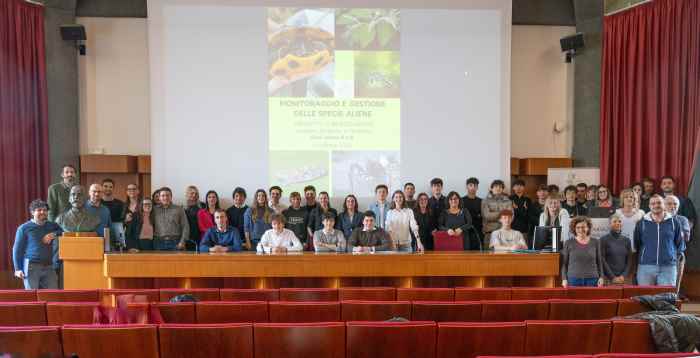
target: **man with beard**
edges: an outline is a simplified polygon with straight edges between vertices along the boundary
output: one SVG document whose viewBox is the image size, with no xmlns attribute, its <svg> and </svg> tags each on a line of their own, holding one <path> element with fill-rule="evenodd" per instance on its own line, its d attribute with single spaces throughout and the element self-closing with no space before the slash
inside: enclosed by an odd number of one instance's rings
<svg viewBox="0 0 700 358">
<path fill-rule="evenodd" d="M 70 165 L 65 165 L 62 169 L 62 181 L 49 186 L 48 191 L 48 220 L 54 222 L 58 216 L 70 207 L 69 200 L 69 196 L 71 189 L 76 182 L 76 170 L 74 166 Z"/>
<path fill-rule="evenodd" d="M 58 280 L 53 265 L 56 258 L 57 246 L 57 238 L 61 233 L 61 228 L 56 223 L 47 221 L 48 213 L 48 204 L 40 200 L 35 200 L 30 203 L 29 210 L 33 217 L 17 229 L 13 250 L 14 275 L 18 278 L 23 280 L 25 289 L 58 289 Z"/>
</svg>

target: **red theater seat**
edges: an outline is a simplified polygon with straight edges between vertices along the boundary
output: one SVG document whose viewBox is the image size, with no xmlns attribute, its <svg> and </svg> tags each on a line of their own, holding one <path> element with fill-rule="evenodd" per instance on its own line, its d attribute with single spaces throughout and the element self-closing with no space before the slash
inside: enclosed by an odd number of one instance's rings
<svg viewBox="0 0 700 358">
<path fill-rule="evenodd" d="M 60 327 L 54 326 L 45 326 L 43 327 L 0 327 L 0 356 L 4 354 L 9 354 L 9 357 L 63 357 L 60 335 Z"/>
<path fill-rule="evenodd" d="M 523 354 L 526 330 L 525 322 L 491 323 L 486 322 L 477 323 L 447 322 L 438 324 L 437 349 L 437 358 L 470 358 L 488 354 L 495 355 L 516 355 Z"/>
<path fill-rule="evenodd" d="M 611 333 L 611 321 L 597 321 L 526 321 L 526 336 L 525 355 L 531 355 L 583 354 L 589 354 L 608 353 Z"/>
<path fill-rule="evenodd" d="M 556 355 L 540 356 L 538 357 L 545 358 L 592 358 L 596 357 L 593 355 L 589 355 L 573 354 L 571 355 Z M 477 357 L 480 358 L 533 358 L 530 356 L 481 356 L 481 355 Z"/>
<path fill-rule="evenodd" d="M 172 298 L 176 296 L 185 294 L 189 294 L 193 296 L 199 301 L 220 301 L 220 296 L 218 288 L 200 288 L 196 289 L 160 289 L 160 302 L 168 302 Z"/>
<path fill-rule="evenodd" d="M 339 300 L 343 301 L 350 300 L 375 301 L 391 301 L 396 300 L 396 289 L 392 287 L 347 287 L 339 289 Z"/>
<path fill-rule="evenodd" d="M 595 355 L 595 358 L 670 358 L 691 357 L 695 358 L 698 357 L 698 353 L 658 353 L 648 354 L 626 353 L 609 353 L 605 354 L 601 354 Z"/>
<path fill-rule="evenodd" d="M 346 331 L 345 324 L 341 322 L 329 322 L 325 323 L 268 323 L 254 324 L 255 358 L 276 358 L 280 357 L 297 358 L 344 358 L 346 351 Z"/>
<path fill-rule="evenodd" d="M 401 301 L 454 301 L 455 294 L 453 288 L 397 288 L 396 293 L 396 300 Z"/>
<path fill-rule="evenodd" d="M 536 300 L 559 299 L 567 299 L 567 293 L 566 289 L 562 288 L 546 288 L 542 287 L 530 288 L 515 287 L 511 289 L 511 300 Z"/>
<path fill-rule="evenodd" d="M 436 352 L 436 324 L 432 322 L 416 321 L 412 322 L 347 322 L 347 343 L 346 358 L 372 358 L 387 357 L 391 358 L 406 357 L 434 357 Z"/>
<path fill-rule="evenodd" d="M 279 301 L 279 290 L 275 289 L 221 289 L 220 292 L 221 301 Z"/>
<path fill-rule="evenodd" d="M 108 300 L 110 305 L 113 297 L 116 301 L 116 297 L 124 295 L 133 295 L 146 296 L 146 302 L 156 302 L 160 301 L 160 289 L 101 289 L 100 292 L 100 301 L 104 302 Z"/>
<path fill-rule="evenodd" d="M 338 290 L 334 288 L 281 288 L 279 291 L 279 297 L 281 301 L 322 301 L 320 302 L 338 301 Z"/>
<path fill-rule="evenodd" d="M 194 302 L 173 303 L 165 302 L 155 302 L 150 305 L 158 309 L 165 323 L 191 324 L 196 323 L 195 306 Z"/>
<path fill-rule="evenodd" d="M 45 306 L 45 302 L 2 302 L 0 305 L 0 326 L 43 326 L 47 324 Z"/>
<path fill-rule="evenodd" d="M 81 357 L 119 358 L 128 357 L 151 358 L 158 358 L 158 348 L 157 327 L 153 325 L 67 325 L 62 327 L 63 354 L 67 357 L 76 354 Z"/>
<path fill-rule="evenodd" d="M 37 297 L 38 301 L 53 302 L 100 302 L 100 295 L 99 290 L 57 290 L 41 289 L 37 291 Z"/>
<path fill-rule="evenodd" d="M 641 320 L 612 320 L 612 328 L 610 350 L 611 353 L 652 353 L 656 352 L 654 341 L 651 335 L 649 322 Z"/>
<path fill-rule="evenodd" d="M 579 299 L 575 299 L 557 300 L 549 300 L 550 307 L 549 320 L 587 320 L 610 319 L 617 316 L 618 305 L 617 300 L 609 299 L 593 299 L 589 300 Z"/>
<path fill-rule="evenodd" d="M 640 302 L 630 299 L 619 299 L 618 302 L 618 308 L 617 315 L 622 317 L 632 315 L 638 313 L 650 311 L 650 308 Z"/>
<path fill-rule="evenodd" d="M 340 321 L 340 302 L 289 302 L 280 301 L 276 302 L 269 302 L 269 322 L 288 323 L 313 322 L 333 322 Z"/>
<path fill-rule="evenodd" d="M 566 288 L 567 294 L 567 298 L 572 299 L 618 299 L 622 298 L 623 291 L 621 286 L 609 286 L 605 287 L 572 287 Z"/>
<path fill-rule="evenodd" d="M 411 317 L 413 320 L 443 322 L 476 322 L 481 321 L 481 312 L 482 310 L 481 303 L 476 301 L 459 301 L 451 302 L 429 301 L 414 301 L 412 304 L 412 313 Z"/>
<path fill-rule="evenodd" d="M 0 290 L 0 302 L 28 302 L 37 301 L 36 290 L 31 290 L 13 289 L 11 290 Z"/>
<path fill-rule="evenodd" d="M 548 319 L 549 307 L 548 301 L 544 300 L 497 301 L 481 301 L 482 307 L 481 319 L 485 322 L 516 322 L 528 320 L 544 320 Z"/>
<path fill-rule="evenodd" d="M 251 323 L 229 323 L 227 324 L 163 324 L 158 327 L 160 358 L 188 358 L 229 357 L 253 358 L 253 329 Z"/>
<path fill-rule="evenodd" d="M 208 324 L 219 323 L 268 322 L 268 303 L 265 301 L 253 301 L 221 302 L 208 301 L 206 302 L 199 302 L 195 304 L 196 318 L 196 322 Z"/>
<path fill-rule="evenodd" d="M 673 286 L 642 286 L 626 285 L 621 289 L 623 289 L 622 298 L 628 298 L 636 296 L 645 295 L 653 295 L 661 293 L 675 293 L 677 289 Z"/>
<path fill-rule="evenodd" d="M 89 324 L 93 323 L 93 317 L 95 309 L 101 305 L 97 302 L 48 302 L 46 305 L 47 324 L 59 326 L 67 324 Z"/>
<path fill-rule="evenodd" d="M 455 301 L 470 301 L 493 300 L 511 300 L 511 288 L 502 287 L 482 288 L 458 287 L 455 290 Z"/>
<path fill-rule="evenodd" d="M 383 321 L 396 317 L 400 317 L 411 320 L 411 302 L 407 301 L 343 301 L 342 306 L 341 321 Z"/>
</svg>

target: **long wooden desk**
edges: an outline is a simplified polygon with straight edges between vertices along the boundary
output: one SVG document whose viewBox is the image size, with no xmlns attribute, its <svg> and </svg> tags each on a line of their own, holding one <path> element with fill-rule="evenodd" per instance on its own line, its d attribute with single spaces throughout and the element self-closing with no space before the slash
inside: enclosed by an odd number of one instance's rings
<svg viewBox="0 0 700 358">
<path fill-rule="evenodd" d="M 330 253 L 326 254 L 304 253 L 280 255 L 264 255 L 247 252 L 226 254 L 200 254 L 185 252 L 151 252 L 131 254 L 105 254 L 102 267 L 104 280 L 98 280 L 91 283 L 83 282 L 80 286 L 93 285 L 97 288 L 157 288 L 174 287 L 191 288 L 214 287 L 251 288 L 381 286 L 410 287 L 446 287 L 465 286 L 472 287 L 527 286 L 554 287 L 559 271 L 559 254 L 544 253 L 530 254 L 458 252 L 432 252 L 421 254 L 381 253 L 356 255 Z M 87 272 L 81 272 L 82 277 L 95 277 Z M 76 282 L 68 278 L 65 282 Z"/>
</svg>

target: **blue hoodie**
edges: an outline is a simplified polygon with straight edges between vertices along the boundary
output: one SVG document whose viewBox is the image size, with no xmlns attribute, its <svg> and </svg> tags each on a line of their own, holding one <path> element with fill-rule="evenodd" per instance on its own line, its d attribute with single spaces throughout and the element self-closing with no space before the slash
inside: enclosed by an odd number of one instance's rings
<svg viewBox="0 0 700 358">
<path fill-rule="evenodd" d="M 666 212 L 663 219 L 660 223 L 656 223 L 653 219 L 651 213 L 647 213 L 636 225 L 634 233 L 634 241 L 639 253 L 639 265 L 650 265 L 663 266 L 676 265 L 678 256 L 684 249 L 681 232 L 681 226 L 677 219 Z"/>
</svg>

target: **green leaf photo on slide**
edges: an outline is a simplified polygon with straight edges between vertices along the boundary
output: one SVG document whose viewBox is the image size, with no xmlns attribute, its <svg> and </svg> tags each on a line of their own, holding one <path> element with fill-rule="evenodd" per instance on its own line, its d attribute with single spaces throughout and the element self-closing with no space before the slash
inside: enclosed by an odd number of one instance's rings
<svg viewBox="0 0 700 358">
<path fill-rule="evenodd" d="M 340 50 L 399 50 L 400 46 L 400 9 L 337 9 L 335 22 L 336 48 Z"/>
<path fill-rule="evenodd" d="M 358 51 L 354 53 L 354 86 L 356 98 L 400 98 L 400 56 L 399 52 L 391 51 Z"/>
</svg>

